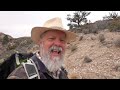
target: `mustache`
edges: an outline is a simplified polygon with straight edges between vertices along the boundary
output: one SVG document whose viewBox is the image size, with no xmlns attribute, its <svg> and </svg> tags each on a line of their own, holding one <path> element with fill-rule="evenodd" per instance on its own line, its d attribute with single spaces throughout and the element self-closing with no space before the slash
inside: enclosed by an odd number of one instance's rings
<svg viewBox="0 0 120 90">
<path fill-rule="evenodd" d="M 57 46 L 53 46 L 51 47 L 50 47 L 49 51 L 51 52 L 55 51 L 59 53 L 62 52 L 63 48 L 62 50 L 62 47 Z"/>
</svg>

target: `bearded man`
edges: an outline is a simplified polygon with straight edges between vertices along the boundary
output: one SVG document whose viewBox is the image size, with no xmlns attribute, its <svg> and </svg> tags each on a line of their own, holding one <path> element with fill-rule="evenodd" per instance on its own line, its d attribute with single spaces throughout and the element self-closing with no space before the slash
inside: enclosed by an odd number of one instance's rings
<svg viewBox="0 0 120 90">
<path fill-rule="evenodd" d="M 39 50 L 29 61 L 33 62 L 32 63 L 28 62 L 23 64 L 14 70 L 8 77 L 8 79 L 68 79 L 66 70 L 64 69 L 62 65 L 63 65 L 64 56 L 66 47 L 66 44 L 72 40 L 76 40 L 75 39 L 77 35 L 76 34 L 65 29 L 63 27 L 61 18 L 57 17 L 49 20 L 44 23 L 43 27 L 36 27 L 32 28 L 31 34 L 31 38 L 35 44 L 39 45 Z M 32 67 L 33 66 L 35 67 Z"/>
</svg>

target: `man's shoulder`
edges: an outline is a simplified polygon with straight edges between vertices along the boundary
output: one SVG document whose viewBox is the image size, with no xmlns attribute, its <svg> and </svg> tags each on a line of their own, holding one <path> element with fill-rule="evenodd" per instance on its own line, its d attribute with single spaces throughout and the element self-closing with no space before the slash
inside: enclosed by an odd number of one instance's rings
<svg viewBox="0 0 120 90">
<path fill-rule="evenodd" d="M 21 65 L 15 69 L 8 77 L 7 79 L 27 79 L 27 76 L 25 71 L 23 65 Z"/>
</svg>

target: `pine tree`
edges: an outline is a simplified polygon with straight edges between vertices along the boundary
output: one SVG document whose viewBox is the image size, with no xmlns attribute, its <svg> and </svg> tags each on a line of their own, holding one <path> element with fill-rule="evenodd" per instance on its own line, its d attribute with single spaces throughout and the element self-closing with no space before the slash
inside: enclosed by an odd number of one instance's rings
<svg viewBox="0 0 120 90">
<path fill-rule="evenodd" d="M 80 11 L 76 11 L 72 14 L 74 15 L 72 17 L 69 13 L 67 16 L 67 20 L 71 22 L 67 24 L 69 25 L 66 26 L 69 26 L 69 29 L 80 28 L 81 24 L 83 23 L 83 24 L 87 23 L 87 19 L 86 16 L 87 16 L 92 12 Z"/>
</svg>

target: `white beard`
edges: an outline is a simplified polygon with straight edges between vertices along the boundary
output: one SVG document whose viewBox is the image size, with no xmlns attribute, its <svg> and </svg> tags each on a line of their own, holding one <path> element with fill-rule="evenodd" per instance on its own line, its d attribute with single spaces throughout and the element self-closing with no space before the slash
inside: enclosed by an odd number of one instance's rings
<svg viewBox="0 0 120 90">
<path fill-rule="evenodd" d="M 40 53 L 42 61 L 47 68 L 50 72 L 56 72 L 59 68 L 60 70 L 61 65 L 62 67 L 63 61 L 63 55 L 62 53 L 61 57 L 54 57 L 52 61 L 50 58 L 50 52 L 48 51 L 45 52 L 43 45 L 41 43 L 40 48 Z"/>
</svg>

